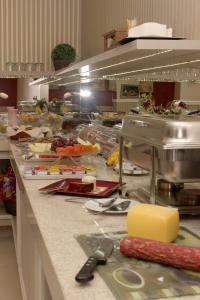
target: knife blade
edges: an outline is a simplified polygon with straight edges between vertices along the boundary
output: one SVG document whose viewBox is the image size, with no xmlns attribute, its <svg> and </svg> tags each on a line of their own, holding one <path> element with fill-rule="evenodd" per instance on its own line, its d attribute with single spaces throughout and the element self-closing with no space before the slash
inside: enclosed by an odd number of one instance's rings
<svg viewBox="0 0 200 300">
<path fill-rule="evenodd" d="M 91 255 L 83 266 L 78 273 L 75 278 L 76 281 L 82 283 L 86 283 L 94 278 L 94 274 L 93 273 L 97 266 L 98 265 L 102 265 L 106 264 L 108 258 L 111 254 L 113 250 L 114 246 L 114 244 L 112 240 L 108 238 L 104 238 L 101 242 L 100 245 L 94 253 L 95 254 Z"/>
</svg>

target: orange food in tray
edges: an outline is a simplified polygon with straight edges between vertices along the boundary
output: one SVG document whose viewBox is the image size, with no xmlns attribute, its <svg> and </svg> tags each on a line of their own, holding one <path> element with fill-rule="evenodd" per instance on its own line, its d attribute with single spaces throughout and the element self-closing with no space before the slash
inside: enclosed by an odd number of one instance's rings
<svg viewBox="0 0 200 300">
<path fill-rule="evenodd" d="M 72 145 L 74 146 L 70 146 L 58 147 L 56 148 L 56 152 L 59 153 L 72 154 L 76 154 L 86 152 L 93 152 L 97 150 L 96 146 L 90 145 L 86 145 L 76 144 Z"/>
</svg>

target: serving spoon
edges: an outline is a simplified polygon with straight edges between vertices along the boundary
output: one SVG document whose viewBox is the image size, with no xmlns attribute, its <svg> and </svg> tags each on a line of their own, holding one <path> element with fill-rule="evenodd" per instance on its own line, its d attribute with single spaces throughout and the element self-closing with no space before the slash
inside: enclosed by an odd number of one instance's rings
<svg viewBox="0 0 200 300">
<path fill-rule="evenodd" d="M 93 198 L 89 199 L 93 201 L 94 201 L 101 207 L 105 207 L 105 208 L 109 207 L 114 204 L 114 203 L 117 199 L 117 197 L 113 197 L 115 198 L 110 198 L 104 202 L 101 202 L 97 201 L 101 199 L 97 198 L 99 199 Z M 78 203 L 84 203 L 81 201 L 86 199 L 85 198 L 75 197 L 73 198 L 67 198 L 63 201 L 67 202 Z"/>
<path fill-rule="evenodd" d="M 125 211 L 130 205 L 131 201 L 129 200 L 124 200 L 124 201 L 117 204 L 114 203 L 102 210 L 94 213 L 96 215 L 101 214 L 109 210 L 110 212 L 114 211 L 112 212 L 121 211 Z"/>
</svg>

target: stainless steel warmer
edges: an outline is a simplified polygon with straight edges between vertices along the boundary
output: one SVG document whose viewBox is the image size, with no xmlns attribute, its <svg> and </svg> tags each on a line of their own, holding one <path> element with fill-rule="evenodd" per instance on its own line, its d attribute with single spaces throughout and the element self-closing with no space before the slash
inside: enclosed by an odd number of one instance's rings
<svg viewBox="0 0 200 300">
<path fill-rule="evenodd" d="M 151 171 L 151 202 L 155 202 L 155 197 L 156 175 L 157 173 L 162 178 L 170 182 L 196 182 L 200 181 L 200 118 L 192 116 L 180 116 L 160 117 L 156 115 L 131 115 L 124 118 L 121 131 L 120 132 L 120 166 L 121 168 L 122 158 L 123 156 L 132 161 L 137 165 Z M 120 179 L 122 182 L 122 167 L 120 170 Z"/>
</svg>

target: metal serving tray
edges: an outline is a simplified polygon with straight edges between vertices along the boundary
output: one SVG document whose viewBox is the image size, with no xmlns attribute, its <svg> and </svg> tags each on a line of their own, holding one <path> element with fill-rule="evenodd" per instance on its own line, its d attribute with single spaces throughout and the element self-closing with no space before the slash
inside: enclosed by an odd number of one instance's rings
<svg viewBox="0 0 200 300">
<path fill-rule="evenodd" d="M 160 117 L 153 115 L 134 115 L 125 117 L 120 134 L 123 139 L 123 152 L 125 157 L 144 169 L 150 170 L 152 167 L 152 150 L 154 147 L 155 171 L 165 179 L 171 182 L 196 182 L 200 180 L 200 118 L 198 117 L 187 116 L 177 117 Z"/>
</svg>

